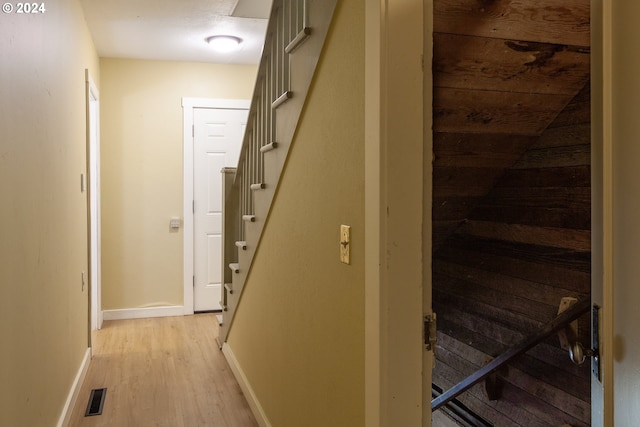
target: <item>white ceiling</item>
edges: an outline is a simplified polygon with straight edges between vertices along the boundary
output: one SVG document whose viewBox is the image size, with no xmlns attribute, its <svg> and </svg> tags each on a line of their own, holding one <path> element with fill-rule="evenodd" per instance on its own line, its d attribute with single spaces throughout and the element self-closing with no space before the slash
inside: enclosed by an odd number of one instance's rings
<svg viewBox="0 0 640 427">
<path fill-rule="evenodd" d="M 90 30 L 97 50 L 100 57 L 132 58 L 158 60 L 245 64 L 255 64 L 259 63 L 272 0 L 80 0 Z M 243 41 L 239 50 L 229 54 L 223 54 L 213 51 L 205 41 L 205 37 L 222 34 L 240 37 Z"/>
</svg>

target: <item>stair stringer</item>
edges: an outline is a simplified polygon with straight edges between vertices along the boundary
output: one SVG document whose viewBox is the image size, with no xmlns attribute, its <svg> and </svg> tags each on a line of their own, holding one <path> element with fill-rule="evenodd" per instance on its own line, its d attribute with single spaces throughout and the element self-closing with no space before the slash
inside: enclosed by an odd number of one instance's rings
<svg viewBox="0 0 640 427">
<path fill-rule="evenodd" d="M 233 274 L 232 288 L 233 292 L 227 299 L 227 305 L 224 309 L 218 340 L 220 347 L 226 342 L 230 330 L 248 277 L 250 273 L 252 263 L 268 218 L 288 156 L 298 124 L 332 20 L 337 0 L 308 0 L 308 14 L 310 22 L 311 34 L 305 42 L 289 54 L 290 66 L 290 90 L 293 96 L 275 109 L 276 119 L 276 136 L 277 148 L 262 154 L 264 159 L 264 189 L 254 190 L 253 197 L 255 222 L 244 222 L 246 249 L 236 249 L 239 272 Z M 250 116 L 254 109 L 257 97 L 253 96 Z"/>
</svg>

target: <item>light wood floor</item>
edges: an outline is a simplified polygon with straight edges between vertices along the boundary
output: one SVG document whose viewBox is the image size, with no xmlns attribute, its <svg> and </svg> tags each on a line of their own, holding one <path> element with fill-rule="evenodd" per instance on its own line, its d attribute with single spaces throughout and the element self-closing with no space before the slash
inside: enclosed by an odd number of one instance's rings
<svg viewBox="0 0 640 427">
<path fill-rule="evenodd" d="M 161 426 L 173 427 L 218 426 L 231 427 L 258 426 L 246 401 L 215 340 L 218 334 L 218 327 L 215 316 L 211 314 L 199 314 L 192 316 L 112 321 L 105 322 L 102 330 L 95 332 L 93 336 L 93 358 L 71 419 L 71 426 L 83 427 L 87 426 L 132 427 Z M 84 417 L 91 389 L 107 387 L 102 416 Z"/>
</svg>

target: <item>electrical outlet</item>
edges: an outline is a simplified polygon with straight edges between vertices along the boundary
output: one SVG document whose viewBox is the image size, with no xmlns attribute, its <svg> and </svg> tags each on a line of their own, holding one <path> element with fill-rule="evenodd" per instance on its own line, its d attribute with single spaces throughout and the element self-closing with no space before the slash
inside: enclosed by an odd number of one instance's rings
<svg viewBox="0 0 640 427">
<path fill-rule="evenodd" d="M 350 264 L 350 226 L 344 225 L 340 225 L 340 261 L 346 264 Z"/>
</svg>

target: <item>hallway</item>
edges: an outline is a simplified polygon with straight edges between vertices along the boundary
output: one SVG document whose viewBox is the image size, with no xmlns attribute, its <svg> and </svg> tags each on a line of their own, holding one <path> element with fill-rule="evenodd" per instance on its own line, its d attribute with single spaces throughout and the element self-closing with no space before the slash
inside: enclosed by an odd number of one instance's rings
<svg viewBox="0 0 640 427">
<path fill-rule="evenodd" d="M 86 426 L 185 426 L 222 426 L 253 427 L 257 424 L 241 391 L 215 339 L 218 334 L 218 327 L 215 314 L 200 314 L 191 316 L 110 321 L 105 322 L 103 328 L 93 334 L 93 358 L 73 413 L 70 425 L 75 427 Z M 102 415 L 84 417 L 91 389 L 107 388 Z"/>
</svg>

